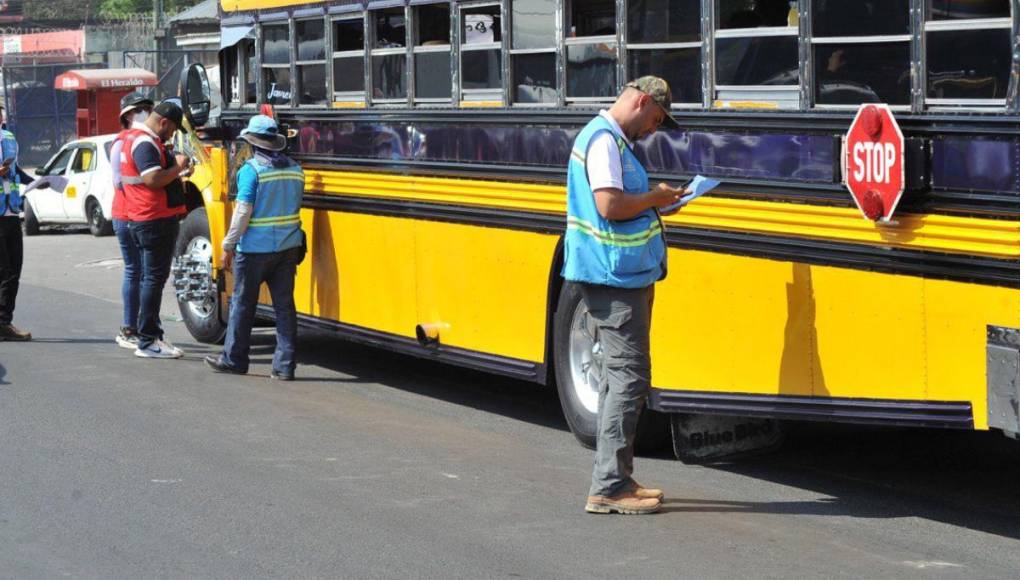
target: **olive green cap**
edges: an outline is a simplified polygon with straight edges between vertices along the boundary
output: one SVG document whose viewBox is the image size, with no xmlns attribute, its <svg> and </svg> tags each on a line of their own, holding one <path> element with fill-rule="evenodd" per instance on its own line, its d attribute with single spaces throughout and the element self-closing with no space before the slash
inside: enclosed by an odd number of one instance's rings
<svg viewBox="0 0 1020 580">
<path fill-rule="evenodd" d="M 670 113 L 672 101 L 672 96 L 670 88 L 667 82 L 663 79 L 659 77 L 648 75 L 629 82 L 625 86 L 625 88 L 632 88 L 650 96 L 655 103 L 662 109 L 665 114 L 662 126 L 672 129 L 678 129 L 680 126 Z"/>
</svg>

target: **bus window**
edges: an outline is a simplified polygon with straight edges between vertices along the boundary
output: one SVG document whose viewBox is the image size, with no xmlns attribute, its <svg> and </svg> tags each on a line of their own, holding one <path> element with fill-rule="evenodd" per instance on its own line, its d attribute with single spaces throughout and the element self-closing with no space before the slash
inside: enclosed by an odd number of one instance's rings
<svg viewBox="0 0 1020 580">
<path fill-rule="evenodd" d="M 908 107 L 911 101 L 910 48 L 910 0 L 862 0 L 851 2 L 836 0 L 817 0 L 813 5 L 812 24 L 812 51 L 814 79 L 814 101 L 816 105 L 853 107 L 865 102 L 879 102 Z"/>
<path fill-rule="evenodd" d="M 615 97 L 620 83 L 617 78 L 616 10 L 616 3 L 611 0 L 568 0 L 569 8 L 565 12 L 569 18 L 566 24 L 566 100 L 573 102 L 596 101 L 608 101 Z"/>
<path fill-rule="evenodd" d="M 371 54 L 372 98 L 374 102 L 387 103 L 396 103 L 405 102 L 407 98 L 407 77 L 406 32 L 405 8 L 400 7 L 379 10 L 372 12 L 373 30 L 373 49 Z"/>
<path fill-rule="evenodd" d="M 310 20 L 299 20 L 295 22 L 295 32 L 298 45 L 297 67 L 298 105 L 325 105 L 326 99 L 325 21 L 321 18 Z"/>
<path fill-rule="evenodd" d="M 360 14 L 333 20 L 332 25 L 332 34 L 333 98 L 334 102 L 364 103 L 365 73 L 364 57 L 365 53 L 364 32 L 364 17 Z"/>
<path fill-rule="evenodd" d="M 799 104 L 799 14 L 797 1 L 777 0 L 718 0 L 715 49 L 716 93 L 714 106 L 718 108 L 797 108 Z"/>
<path fill-rule="evenodd" d="M 234 106 L 240 105 L 241 101 L 241 88 L 240 69 L 238 64 L 239 54 L 239 47 L 229 47 L 222 51 L 223 71 L 223 79 L 221 82 L 222 97 L 224 102 Z"/>
<path fill-rule="evenodd" d="M 925 83 L 926 104 L 937 106 L 1005 106 L 1013 55 L 1012 42 L 1012 22 L 1009 0 L 984 0 L 963 2 L 956 0 L 933 0 L 928 6 L 925 25 L 926 76 Z"/>
<path fill-rule="evenodd" d="M 718 0 L 718 29 L 737 29 L 767 27 L 785 27 L 795 25 L 794 18 L 790 15 L 791 10 L 796 10 L 797 2 L 790 2 L 786 0 Z"/>
<path fill-rule="evenodd" d="M 612 36 L 616 34 L 616 5 L 615 0 L 574 0 L 570 2 L 569 19 L 567 28 L 568 32 L 567 36 L 571 38 L 579 37 L 604 36 Z"/>
<path fill-rule="evenodd" d="M 511 0 L 511 27 L 512 35 L 511 62 L 513 90 L 512 97 L 515 104 L 554 104 L 558 102 L 558 85 L 556 71 L 556 2 L 552 0 Z"/>
<path fill-rule="evenodd" d="M 632 0 L 628 5 L 628 17 L 627 57 L 629 76 L 635 78 L 646 75 L 655 75 L 664 78 L 670 85 L 675 103 L 702 104 L 701 73 L 701 19 L 700 0 Z"/>
<path fill-rule="evenodd" d="M 262 65 L 263 89 L 262 93 L 266 103 L 274 105 L 288 106 L 291 104 L 290 45 L 289 23 L 262 25 Z"/>
<path fill-rule="evenodd" d="M 460 5 L 460 53 L 461 93 L 463 102 L 502 102 L 502 36 L 501 9 L 499 4 L 488 3 Z"/>
<path fill-rule="evenodd" d="M 238 44 L 239 58 L 242 64 L 242 73 L 241 83 L 244 88 L 242 95 L 243 99 L 242 104 L 253 104 L 257 103 L 257 55 L 254 39 L 244 39 Z"/>
<path fill-rule="evenodd" d="M 414 47 L 414 70 L 415 102 L 424 103 L 432 102 L 449 103 L 452 93 L 450 37 L 451 20 L 449 2 L 443 2 L 413 7 Z"/>
<path fill-rule="evenodd" d="M 947 20 L 964 20 L 994 18 L 1011 18 L 1010 0 L 931 0 L 928 6 L 928 20 L 936 21 Z"/>
</svg>

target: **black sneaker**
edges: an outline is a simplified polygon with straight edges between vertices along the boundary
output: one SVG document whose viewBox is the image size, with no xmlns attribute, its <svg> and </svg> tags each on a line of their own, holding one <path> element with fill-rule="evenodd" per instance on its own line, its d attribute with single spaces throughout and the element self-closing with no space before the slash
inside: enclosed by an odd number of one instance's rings
<svg viewBox="0 0 1020 580">
<path fill-rule="evenodd" d="M 221 373 L 242 375 L 246 374 L 246 371 L 241 371 L 228 365 L 218 356 L 209 355 L 204 358 L 206 364 L 215 371 Z"/>
<path fill-rule="evenodd" d="M 294 381 L 294 374 L 287 374 L 279 372 L 273 369 L 270 374 L 270 378 L 274 380 L 287 381 Z"/>
<path fill-rule="evenodd" d="M 20 330 L 12 324 L 4 324 L 0 326 L 0 342 L 5 341 L 31 341 L 32 337 L 31 333 Z"/>
</svg>

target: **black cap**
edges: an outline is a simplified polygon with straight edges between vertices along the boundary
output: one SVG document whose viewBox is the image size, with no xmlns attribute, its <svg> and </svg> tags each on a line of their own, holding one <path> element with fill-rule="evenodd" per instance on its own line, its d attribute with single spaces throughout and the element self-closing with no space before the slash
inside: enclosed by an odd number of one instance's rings
<svg viewBox="0 0 1020 580">
<path fill-rule="evenodd" d="M 143 94 L 137 91 L 127 94 L 122 98 L 120 103 L 121 109 L 119 117 L 121 124 L 126 127 L 130 125 L 125 120 L 125 116 L 129 113 L 141 107 L 153 107 L 154 102 Z"/>
<path fill-rule="evenodd" d="M 173 101 L 165 100 L 156 105 L 152 112 L 167 119 L 168 119 L 176 124 L 177 128 L 183 132 L 187 132 L 183 124 L 183 117 L 184 117 L 182 108 Z"/>
</svg>

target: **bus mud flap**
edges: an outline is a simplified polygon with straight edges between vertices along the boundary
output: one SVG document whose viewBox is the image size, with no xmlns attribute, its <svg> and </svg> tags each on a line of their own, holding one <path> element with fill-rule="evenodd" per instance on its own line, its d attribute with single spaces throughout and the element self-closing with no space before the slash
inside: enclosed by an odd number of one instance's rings
<svg viewBox="0 0 1020 580">
<path fill-rule="evenodd" d="M 712 415 L 670 413 L 674 454 L 677 458 L 685 463 L 703 463 L 771 452 L 779 448 L 784 440 L 784 434 L 778 421 L 770 419 Z"/>
<path fill-rule="evenodd" d="M 992 326 L 988 326 L 987 341 L 987 376 L 988 422 L 990 428 L 997 428 L 1013 438 L 1020 438 L 1020 329 Z"/>
</svg>

